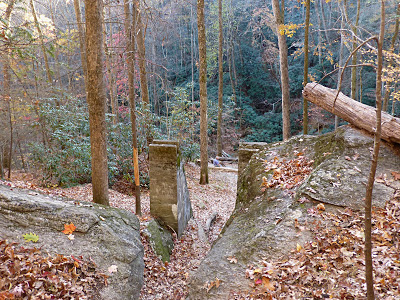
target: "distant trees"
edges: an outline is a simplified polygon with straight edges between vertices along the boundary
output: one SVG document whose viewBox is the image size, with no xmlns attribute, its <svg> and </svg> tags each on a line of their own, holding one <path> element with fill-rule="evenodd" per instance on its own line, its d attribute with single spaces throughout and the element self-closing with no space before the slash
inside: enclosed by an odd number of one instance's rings
<svg viewBox="0 0 400 300">
<path fill-rule="evenodd" d="M 103 7 L 102 0 L 85 0 L 86 36 L 87 64 L 87 82 L 86 93 L 89 110 L 90 131 L 92 164 L 92 180 L 93 202 L 109 206 L 108 185 L 107 149 L 106 126 L 105 114 L 106 112 L 106 101 L 104 85 L 103 70 L 103 46 L 102 31 L 98 29 L 102 28 L 102 11 Z"/>
</svg>

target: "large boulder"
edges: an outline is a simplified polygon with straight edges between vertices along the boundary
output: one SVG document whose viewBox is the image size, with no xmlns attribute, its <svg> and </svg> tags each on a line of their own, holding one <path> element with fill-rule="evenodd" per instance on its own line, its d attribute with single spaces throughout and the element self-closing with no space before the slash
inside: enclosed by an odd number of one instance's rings
<svg viewBox="0 0 400 300">
<path fill-rule="evenodd" d="M 117 272 L 109 274 L 108 285 L 102 288 L 96 298 L 105 300 L 120 299 L 139 299 L 143 278 L 144 263 L 143 258 L 143 247 L 139 236 L 140 224 L 138 218 L 129 211 L 108 207 L 87 202 L 79 202 L 67 199 L 58 199 L 32 192 L 15 189 L 0 185 L 0 239 L 6 239 L 10 241 L 24 243 L 23 235 L 31 232 L 39 235 L 39 241 L 33 246 L 40 247 L 51 254 L 73 255 L 76 257 L 83 256 L 84 259 L 92 259 L 100 270 L 107 274 L 107 270 L 110 266 L 117 265 Z M 63 232 L 65 224 L 70 224 L 71 222 L 75 225 L 74 240 L 69 240 Z"/>
<path fill-rule="evenodd" d="M 371 160 L 372 137 L 367 136 L 355 129 L 345 126 L 334 132 L 320 136 L 295 136 L 288 141 L 271 144 L 255 143 L 243 145 L 241 151 L 247 162 L 239 166 L 239 171 L 237 198 L 235 209 L 218 239 L 197 270 L 191 274 L 189 289 L 189 299 L 233 299 L 238 291 L 249 290 L 249 282 L 245 277 L 245 271 L 249 264 L 257 263 L 262 259 L 267 261 L 281 258 L 300 245 L 311 239 L 313 235 L 307 230 L 300 230 L 296 224 L 312 223 L 309 212 L 316 208 L 319 203 L 323 203 L 326 210 L 335 211 L 349 207 L 356 210 L 363 208 L 365 191 Z M 400 159 L 397 150 L 382 144 L 377 173 L 378 179 L 374 185 L 373 204 L 377 206 L 383 206 L 386 200 L 391 198 L 398 187 L 399 181 L 393 180 L 392 172 L 400 171 Z M 302 184 L 290 189 L 284 189 L 280 186 L 265 189 L 264 182 L 280 172 L 266 169 L 266 162 L 278 162 L 297 158 L 304 155 L 308 161 L 313 161 L 312 171 L 305 178 Z"/>
</svg>

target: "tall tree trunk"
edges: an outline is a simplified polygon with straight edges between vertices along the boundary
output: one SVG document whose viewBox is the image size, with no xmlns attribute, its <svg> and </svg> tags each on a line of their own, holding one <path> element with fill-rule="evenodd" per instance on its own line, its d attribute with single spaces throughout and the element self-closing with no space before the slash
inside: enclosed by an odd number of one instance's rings
<svg viewBox="0 0 400 300">
<path fill-rule="evenodd" d="M 396 15 L 397 15 L 395 26 L 395 30 L 392 37 L 389 51 L 392 53 L 394 53 L 394 48 L 399 32 L 399 26 L 400 6 L 400 2 L 397 7 L 397 11 Z M 387 112 L 390 94 L 391 82 L 386 82 L 386 86 L 383 103 L 383 111 Z M 390 59 L 389 64 L 389 66 L 392 66 L 394 62 L 393 63 L 393 59 Z"/>
<path fill-rule="evenodd" d="M 219 77 L 218 96 L 218 111 L 217 132 L 217 155 L 222 157 L 222 121 L 223 99 L 223 35 L 222 4 L 222 0 L 218 0 L 218 4 L 219 32 L 219 39 L 218 62 L 218 73 Z"/>
<path fill-rule="evenodd" d="M 39 35 L 40 44 L 42 49 L 45 65 L 47 77 L 47 81 L 50 83 L 52 83 L 52 78 L 48 60 L 47 52 L 45 47 L 43 34 L 41 30 L 40 25 L 38 21 L 35 9 L 33 2 L 33 0 L 30 0 L 30 6 L 35 25 Z"/>
<path fill-rule="evenodd" d="M 3 144 L 0 144 L 0 179 L 3 179 L 4 177 L 4 163 L 3 159 L 4 155 L 4 149 Z"/>
<path fill-rule="evenodd" d="M 343 31 L 344 27 L 344 19 L 343 14 L 342 12 L 341 21 L 340 42 L 339 59 L 339 67 L 337 83 L 337 88 L 338 90 L 341 84 L 340 81 L 341 76 L 341 72 L 344 72 L 344 70 L 339 69 L 342 68 L 343 65 L 344 39 Z M 334 128 L 337 129 L 339 124 L 339 117 L 336 115 L 335 114 Z"/>
<path fill-rule="evenodd" d="M 322 34 L 322 30 L 323 30 L 322 26 L 322 22 L 321 17 L 318 6 L 318 1 L 317 1 L 314 6 L 318 21 L 318 61 L 319 65 L 322 65 L 322 40 L 323 42 Z"/>
<path fill-rule="evenodd" d="M 310 0 L 306 0 L 305 4 L 306 6 L 305 27 L 304 48 L 304 72 L 303 83 L 304 87 L 307 84 L 308 80 L 308 75 L 309 53 L 309 36 L 310 14 Z M 303 98 L 303 134 L 308 134 L 308 102 L 307 100 Z"/>
<path fill-rule="evenodd" d="M 208 147 L 207 124 L 207 70 L 206 47 L 205 17 L 204 16 L 204 0 L 197 0 L 197 10 L 198 32 L 199 56 L 199 75 L 200 97 L 200 159 L 201 163 L 200 178 L 200 185 L 208 184 L 209 181 L 208 176 Z"/>
<path fill-rule="evenodd" d="M 111 107 L 113 118 L 112 116 L 112 120 L 115 130 L 116 130 L 118 122 L 118 111 L 116 99 L 115 95 L 116 87 L 116 83 L 114 73 L 114 69 L 112 64 L 113 56 L 112 50 L 108 48 L 107 39 L 107 31 L 105 11 L 103 13 L 103 27 L 104 45 L 104 49 L 106 56 L 105 55 L 106 62 L 106 66 L 109 84 L 109 103 Z M 110 25 L 110 30 L 109 34 L 110 38 L 110 45 L 113 45 L 113 35 L 112 22 Z M 108 17 L 111 18 L 110 8 L 108 6 Z M 116 155 L 116 149 L 113 149 L 113 150 Z"/>
<path fill-rule="evenodd" d="M 128 78 L 129 96 L 131 120 L 133 151 L 134 178 L 135 184 L 136 214 L 141 215 L 140 183 L 139 171 L 138 154 L 137 129 L 136 120 L 136 102 L 134 81 L 135 65 L 135 35 L 131 33 L 135 32 L 136 24 L 135 25 L 136 19 L 136 10 L 133 10 L 133 18 L 131 18 L 131 14 L 129 6 L 129 0 L 124 0 L 125 24 L 125 31 L 127 43 L 127 56 L 126 56 L 128 68 Z"/>
<path fill-rule="evenodd" d="M 74 6 L 77 23 L 78 33 L 79 38 L 80 52 L 82 67 L 84 78 L 85 89 L 87 86 L 87 66 L 85 38 L 85 30 L 82 21 L 81 17 L 80 0 L 74 0 Z"/>
<path fill-rule="evenodd" d="M 355 52 L 352 57 L 352 62 L 353 68 L 352 66 L 351 81 L 351 98 L 355 100 L 357 100 L 357 67 L 355 66 L 357 63 L 357 52 Z M 352 30 L 354 37 L 357 33 L 357 28 L 359 24 L 360 13 L 361 1 L 357 0 L 357 8 L 356 19 L 355 24 L 351 26 Z M 354 51 L 357 47 L 357 41 L 355 37 L 353 38 L 352 51 Z"/>
<path fill-rule="evenodd" d="M 322 0 L 319 0 L 320 7 L 321 11 L 321 17 L 324 30 L 326 40 L 327 44 L 330 44 L 330 40 L 328 31 L 325 12 L 324 3 L 326 1 Z"/>
<path fill-rule="evenodd" d="M 12 159 L 13 139 L 13 130 L 12 117 L 11 98 L 10 87 L 11 83 L 10 64 L 11 51 L 8 42 L 6 45 L 5 53 L 3 61 L 3 90 L 4 94 L 3 98 L 5 103 L 8 115 L 10 134 L 9 146 L 8 169 L 8 179 L 12 178 L 11 177 L 11 163 Z M 16 0 L 9 0 L 4 16 L 5 25 L 4 32 L 8 31 L 12 11 Z"/>
<path fill-rule="evenodd" d="M 152 139 L 149 123 L 150 121 L 150 106 L 148 86 L 146 66 L 146 58 L 145 39 L 143 26 L 141 17 L 141 13 L 139 4 L 139 0 L 134 0 L 134 9 L 136 9 L 136 25 L 137 23 L 136 35 L 138 50 L 138 58 L 140 77 L 141 94 L 144 112 L 144 128 L 148 145 L 151 143 Z"/>
<path fill-rule="evenodd" d="M 89 108 L 90 136 L 91 142 L 92 176 L 93 202 L 109 206 L 108 185 L 107 149 L 106 122 L 105 116 L 106 110 L 106 100 L 103 73 L 103 56 L 102 25 L 102 16 L 103 4 L 102 0 L 85 0 L 86 34 L 87 64 L 88 71 L 87 100 Z"/>
<path fill-rule="evenodd" d="M 378 161 L 379 152 L 381 137 L 381 130 L 382 92 L 382 78 L 383 56 L 383 48 L 385 25 L 385 6 L 384 4 L 385 0 L 381 0 L 381 19 L 380 32 L 378 42 L 378 62 L 376 74 L 376 125 L 376 131 L 374 137 L 374 147 L 370 172 L 366 189 L 365 204 L 365 259 L 366 271 L 367 297 L 368 300 L 374 300 L 374 295 L 373 265 L 372 256 L 372 243 L 371 239 L 372 229 L 372 195 Z"/>
<path fill-rule="evenodd" d="M 284 24 L 284 5 L 280 9 L 279 0 L 272 0 L 273 13 L 275 17 L 276 23 L 276 27 L 278 38 L 280 61 L 281 82 L 282 88 L 282 109 L 283 131 L 283 139 L 284 141 L 289 139 L 291 134 L 290 131 L 290 107 L 289 90 L 288 61 L 288 50 L 286 42 L 286 37 L 282 31 L 281 33 L 281 28 Z"/>
<path fill-rule="evenodd" d="M 55 52 L 54 57 L 55 67 L 56 77 L 57 75 L 56 84 L 57 82 L 60 89 L 60 92 L 63 88 L 63 84 L 62 86 L 61 78 L 60 63 L 58 58 L 59 56 L 59 49 L 58 45 L 55 45 Z M 55 10 L 53 7 L 53 0 L 50 0 L 49 5 L 51 17 L 52 22 L 55 29 L 55 35 L 57 42 L 59 39 L 59 32 L 56 25 L 55 18 L 54 14 Z"/>
</svg>

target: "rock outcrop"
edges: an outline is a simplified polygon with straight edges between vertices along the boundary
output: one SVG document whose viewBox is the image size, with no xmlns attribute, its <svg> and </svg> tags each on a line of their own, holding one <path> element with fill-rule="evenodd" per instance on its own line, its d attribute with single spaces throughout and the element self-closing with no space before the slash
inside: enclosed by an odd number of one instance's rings
<svg viewBox="0 0 400 300">
<path fill-rule="evenodd" d="M 243 145 L 241 152 L 247 163 L 239 162 L 238 195 L 235 209 L 218 239 L 197 270 L 191 274 L 189 290 L 189 299 L 233 299 L 236 292 L 249 289 L 249 282 L 245 277 L 245 270 L 249 264 L 256 263 L 261 259 L 268 260 L 278 259 L 308 240 L 312 239 L 312 235 L 308 230 L 301 231 L 296 228 L 295 223 L 305 223 L 310 218 L 307 210 L 322 202 L 329 211 L 341 210 L 346 207 L 358 210 L 363 208 L 366 184 L 369 172 L 373 142 L 372 138 L 351 127 L 345 126 L 334 132 L 319 136 L 297 136 L 285 142 L 271 144 L 257 143 Z M 276 174 L 265 169 L 265 163 L 284 159 L 288 160 L 304 155 L 309 161 L 314 160 L 313 168 L 302 184 L 290 189 L 283 189 L 279 187 L 264 189 L 262 182 Z M 396 149 L 382 145 L 377 173 L 378 178 L 374 186 L 373 205 L 381 206 L 394 195 L 395 191 L 400 188 L 400 181 L 394 179 L 391 173 L 400 171 L 400 157 Z M 219 281 L 219 287 L 206 288 Z M 235 257 L 238 262 L 232 261 L 231 257 Z M 306 199 L 311 202 L 297 200 Z"/>
<path fill-rule="evenodd" d="M 24 244 L 23 234 L 32 232 L 39 236 L 39 241 L 33 245 L 52 254 L 73 255 L 77 257 L 81 256 L 85 259 L 91 258 L 100 270 L 107 274 L 108 266 L 117 265 L 117 272 L 112 274 L 108 279 L 108 285 L 101 289 L 95 299 L 113 300 L 126 299 L 139 299 L 140 292 L 143 282 L 143 247 L 140 240 L 139 232 L 140 226 L 138 218 L 128 211 L 99 205 L 87 202 L 79 202 L 67 199 L 58 199 L 32 192 L 9 188 L 0 185 L 0 238 Z M 74 240 L 69 240 L 65 234 L 61 232 L 66 224 L 72 223 L 75 225 Z"/>
</svg>

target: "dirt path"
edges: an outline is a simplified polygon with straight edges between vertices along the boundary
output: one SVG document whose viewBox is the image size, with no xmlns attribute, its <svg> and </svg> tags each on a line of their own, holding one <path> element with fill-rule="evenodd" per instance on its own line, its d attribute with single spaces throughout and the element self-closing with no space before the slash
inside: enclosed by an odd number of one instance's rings
<svg viewBox="0 0 400 300">
<path fill-rule="evenodd" d="M 189 277 L 189 273 L 197 268 L 204 257 L 210 249 L 212 243 L 218 236 L 234 208 L 236 197 L 237 174 L 219 170 L 209 169 L 209 184 L 202 186 L 198 183 L 200 170 L 198 166 L 189 163 L 185 168 L 187 181 L 193 212 L 193 217 L 190 221 L 186 231 L 179 240 L 175 238 L 175 247 L 172 254 L 170 263 L 165 264 L 154 255 L 145 237 L 141 234 L 142 241 L 145 249 L 144 259 L 145 263 L 144 282 L 140 299 L 185 299 L 187 292 L 187 284 Z M 34 190 L 54 196 L 61 196 L 84 201 L 91 201 L 92 197 L 91 184 L 82 185 L 64 189 L 58 188 L 44 188 L 37 185 L 31 175 L 22 173 L 14 173 L 12 182 L 0 180 L 0 184 Z M 109 189 L 111 206 L 125 209 L 134 212 L 135 198 Z M 142 203 L 141 232 L 144 228 L 144 224 L 150 219 L 149 191 L 142 191 Z M 214 213 L 218 214 L 209 232 L 205 232 L 207 219 Z"/>
</svg>

